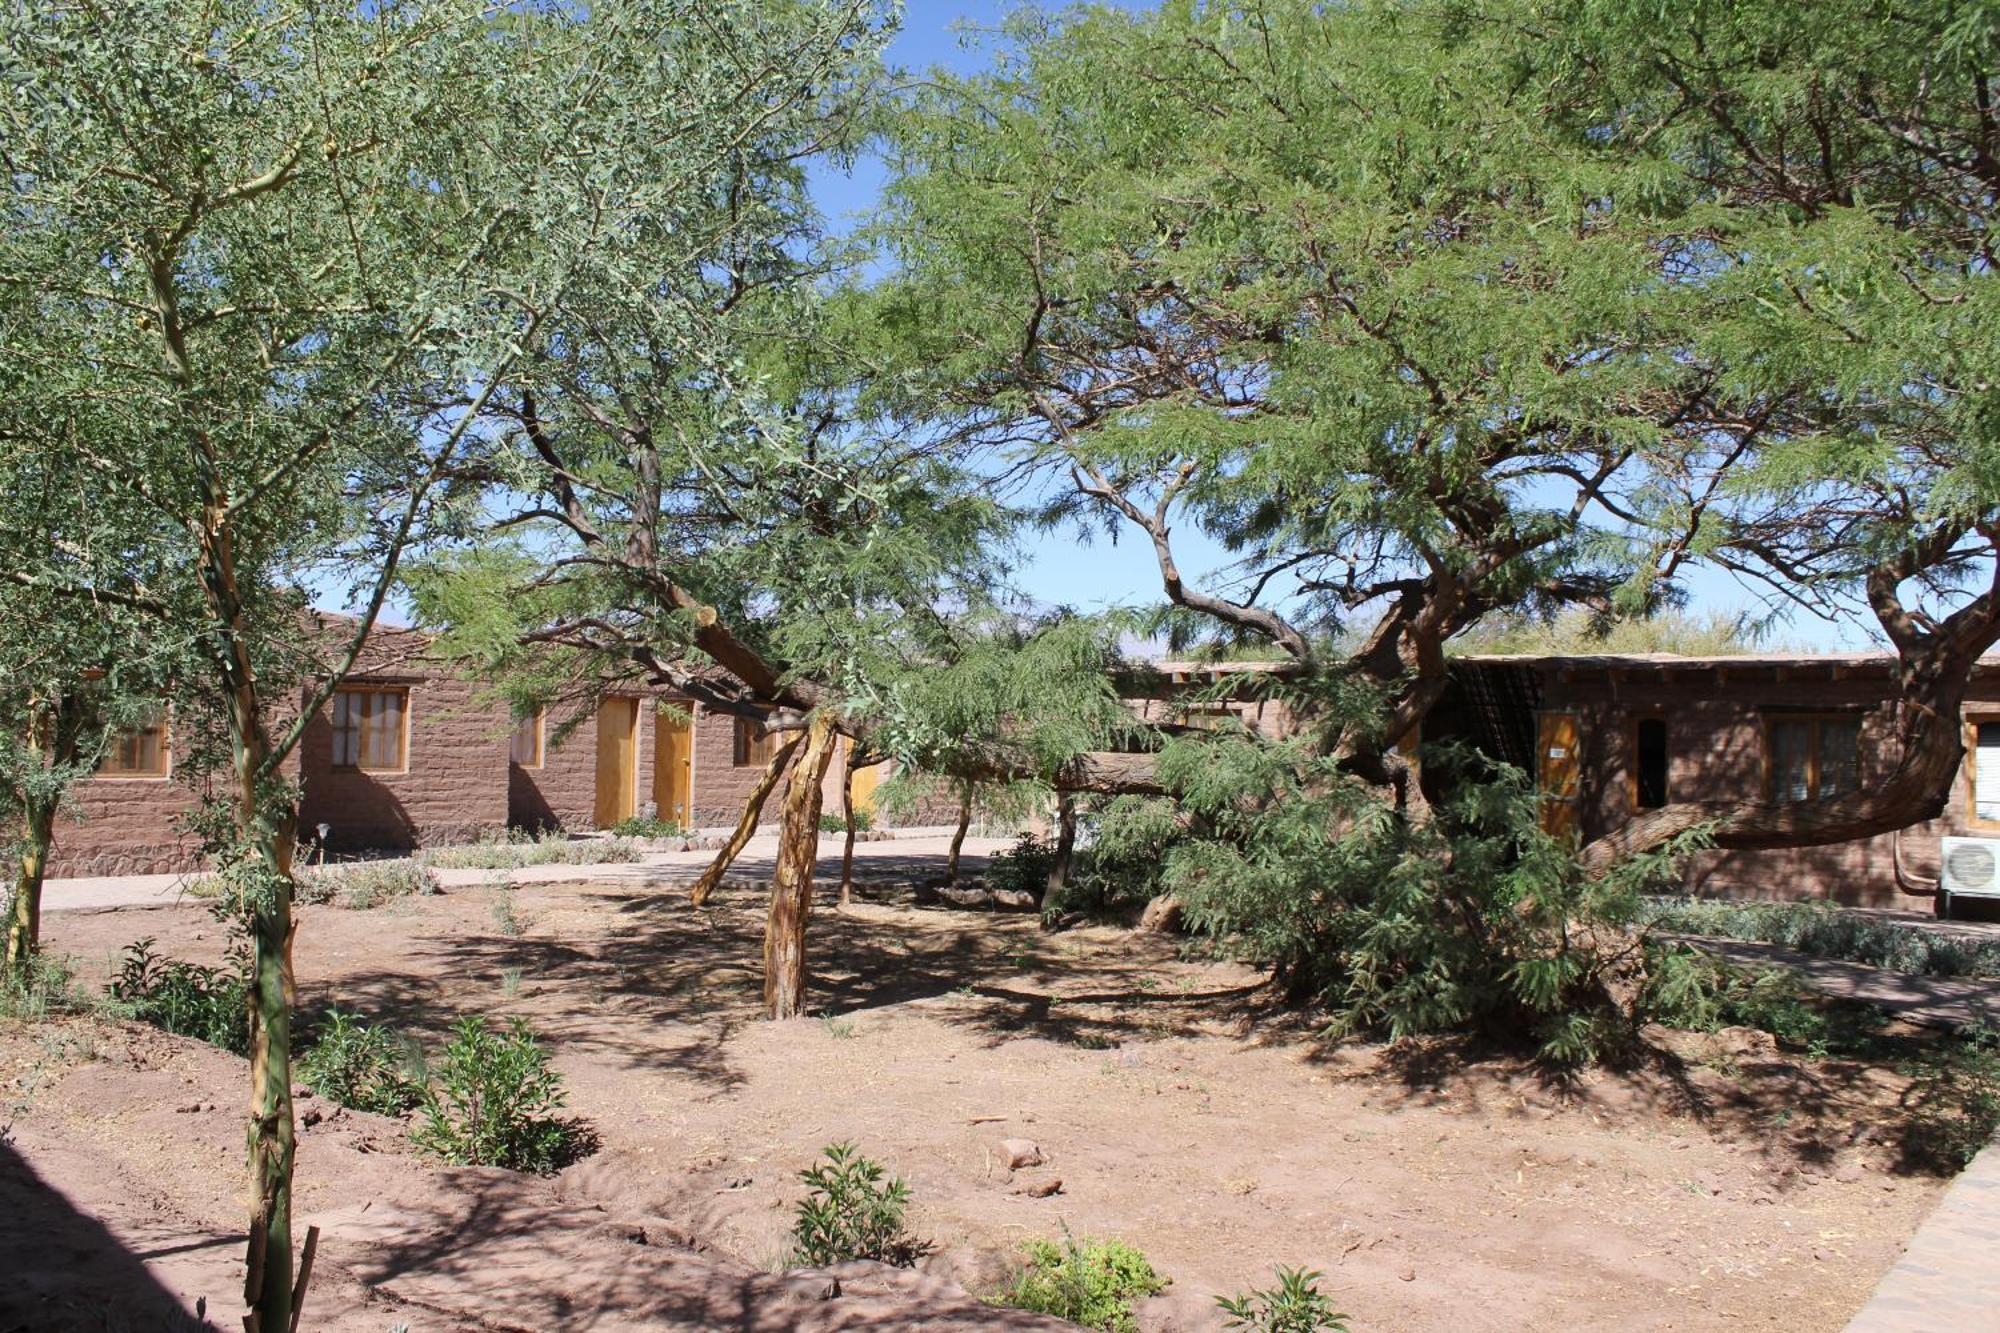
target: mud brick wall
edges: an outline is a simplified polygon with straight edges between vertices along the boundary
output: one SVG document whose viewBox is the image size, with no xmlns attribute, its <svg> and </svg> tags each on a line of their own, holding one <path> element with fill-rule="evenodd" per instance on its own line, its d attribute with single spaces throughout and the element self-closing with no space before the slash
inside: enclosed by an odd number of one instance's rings
<svg viewBox="0 0 2000 1333">
<path fill-rule="evenodd" d="M 763 773 L 764 765 L 760 762 L 738 767 L 734 761 L 735 718 L 706 708 L 695 709 L 693 725 L 693 820 L 700 827 L 733 826 Z M 765 805 L 765 822 L 775 824 L 779 813 L 775 796 Z"/>
<path fill-rule="evenodd" d="M 508 823 L 513 827 L 532 830 L 553 829 L 577 831 L 592 829 L 595 803 L 595 753 L 597 734 L 595 708 L 572 705 L 550 707 L 545 718 L 543 765 L 534 769 L 508 764 Z M 641 709 L 642 744 L 647 709 Z"/>
<path fill-rule="evenodd" d="M 74 785 L 70 793 L 70 812 L 57 825 L 47 873 L 50 877 L 91 876 L 187 872 L 202 866 L 199 841 L 185 829 L 187 818 L 216 786 L 214 774 L 195 779 L 184 769 L 188 750 L 183 735 L 170 725 L 169 746 L 173 758 L 169 776 L 162 778 L 88 778 Z M 289 777 L 297 777 L 298 763 L 296 754 L 281 769 Z"/>
<path fill-rule="evenodd" d="M 508 748 L 512 727 L 505 706 L 475 698 L 476 686 L 458 678 L 433 676 L 354 679 L 351 684 L 408 687 L 408 742 L 406 771 L 392 773 L 333 768 L 330 708 L 322 708 L 309 722 L 301 747 L 303 782 L 301 837 L 313 837 L 318 823 L 330 825 L 327 850 L 337 853 L 408 850 L 423 846 L 474 840 L 504 830 L 508 816 Z"/>
<path fill-rule="evenodd" d="M 1565 683 L 1551 674 L 1543 679 L 1543 707 L 1577 714 L 1581 755 L 1580 826 L 1585 840 L 1613 829 L 1632 814 L 1633 725 L 1638 717 L 1661 717 L 1667 726 L 1669 799 L 1762 799 L 1765 790 L 1764 727 L 1767 709 L 1862 710 L 1860 780 L 1865 784 L 1884 781 L 1894 759 L 1892 720 L 1881 703 L 1888 684 L 1872 679 L 1781 681 L 1771 678 L 1653 682 L 1586 677 Z M 1752 898 L 1791 899 L 1822 897 L 1851 905 L 1925 907 L 1929 900 L 1902 892 L 1895 881 L 1893 836 L 1883 836 L 1815 847 L 1696 854 L 1687 867 L 1685 886 L 1690 892 Z M 1935 875 L 1940 836 L 1965 833 L 1969 775 L 1961 767 L 1942 818 L 1914 826 L 1900 834 L 1906 867 L 1918 877 Z M 2000 690 L 1988 681 L 1976 687 L 1967 708 L 2000 707 Z"/>
<path fill-rule="evenodd" d="M 72 788 L 72 815 L 58 823 L 47 873 L 56 877 L 175 872 L 191 868 L 198 862 L 198 842 L 183 830 L 184 817 L 197 806 L 197 793 L 187 785 L 171 777 L 156 779 L 86 779 Z"/>
</svg>

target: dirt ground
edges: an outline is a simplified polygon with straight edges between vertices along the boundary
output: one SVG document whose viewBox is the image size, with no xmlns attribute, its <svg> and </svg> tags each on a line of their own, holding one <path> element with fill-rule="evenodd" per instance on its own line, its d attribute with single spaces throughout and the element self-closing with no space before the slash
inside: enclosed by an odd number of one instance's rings
<svg viewBox="0 0 2000 1333">
<path fill-rule="evenodd" d="M 522 1015 L 544 1036 L 602 1150 L 554 1180 L 432 1166 L 412 1153 L 397 1122 L 303 1101 L 296 1218 L 324 1232 L 305 1327 L 344 1330 L 763 1328 L 1033 1328 L 1049 1323 L 980 1306 L 1024 1240 L 1071 1232 L 1136 1243 L 1173 1284 L 1140 1310 L 1146 1330 L 1217 1328 L 1213 1296 L 1267 1283 L 1274 1263 L 1316 1268 L 1356 1330 L 1842 1328 L 1939 1195 L 1943 1182 L 1899 1167 L 1887 1128 L 1903 1086 L 1893 1072 L 1790 1060 L 1755 1033 L 1682 1040 L 1677 1059 L 1558 1086 L 1519 1061 L 1321 1041 L 1310 1023 L 1274 1006 L 1250 969 L 1181 959 L 1173 941 L 1103 926 L 1047 934 L 1027 919 L 877 901 L 814 920 L 815 994 L 826 1016 L 777 1025 L 757 1021 L 762 900 L 752 887 L 727 888 L 704 913 L 627 885 L 465 889 L 361 912 L 329 906 L 304 911 L 296 955 L 303 1004 L 353 1009 L 434 1042 L 459 1014 Z M 0 1150 L 0 1268 L 30 1273 L 29 1298 L 100 1329 L 111 1305 L 194 1306 L 233 1326 L 240 1280 L 242 1061 L 133 1025 L 77 1020 L 53 1027 L 0 1029 L 0 1086 L 11 1105 L 13 1147 Z M 857 1265 L 837 1277 L 779 1273 L 800 1171 L 827 1144 L 849 1138 L 911 1183 L 913 1230 L 936 1247 L 915 1273 Z M 161 910 L 52 914 L 47 942 L 98 982 L 121 946 L 146 935 L 167 955 L 216 962 L 225 934 L 199 904 Z M 997 1153 L 1003 1138 L 1033 1139 L 1048 1162 L 1010 1176 Z"/>
</svg>

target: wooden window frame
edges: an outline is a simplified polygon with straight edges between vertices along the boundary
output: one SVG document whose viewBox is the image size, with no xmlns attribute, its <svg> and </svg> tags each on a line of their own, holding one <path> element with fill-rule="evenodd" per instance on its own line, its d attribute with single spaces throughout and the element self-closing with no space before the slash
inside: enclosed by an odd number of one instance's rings
<svg viewBox="0 0 2000 1333">
<path fill-rule="evenodd" d="M 1965 819 L 1968 830 L 2000 830 L 2000 820 L 1982 819 L 1977 813 L 1978 752 L 1977 741 L 1979 724 L 2000 724 L 2000 710 L 1982 709 L 1974 711 L 1965 711 L 1962 716 L 1966 776 Z"/>
<path fill-rule="evenodd" d="M 1628 810 L 1634 814 L 1647 810 L 1663 808 L 1672 803 L 1671 738 L 1672 733 L 1666 713 L 1657 709 L 1633 713 L 1629 720 L 1627 740 L 1629 758 L 1627 780 Z M 1645 806 L 1641 805 L 1639 730 L 1644 723 L 1658 721 L 1667 730 L 1663 743 L 1667 767 L 1662 784 L 1665 799 L 1662 806 Z"/>
<path fill-rule="evenodd" d="M 1829 722 L 1851 723 L 1856 725 L 1856 773 L 1857 787 L 1861 781 L 1861 743 L 1866 714 L 1864 710 L 1779 711 L 1767 710 L 1760 715 L 1760 745 L 1763 770 L 1763 796 L 1767 803 L 1777 804 L 1773 726 L 1779 723 L 1810 723 L 1807 757 L 1807 795 L 1802 802 L 1786 802 L 1786 804 L 1803 804 L 1820 800 L 1820 762 L 1823 724 Z"/>
<path fill-rule="evenodd" d="M 749 719 L 739 716 L 733 718 L 732 747 L 732 766 L 738 768 L 762 768 L 767 766 L 776 748 L 775 738 L 768 732 L 759 733 L 758 725 Z"/>
<path fill-rule="evenodd" d="M 105 767 L 112 758 L 119 736 L 140 730 L 139 728 L 121 728 L 108 738 L 106 748 L 97 769 L 92 775 L 94 780 L 113 782 L 163 782 L 171 779 L 173 770 L 171 712 L 163 707 L 158 721 L 143 730 L 157 730 L 159 734 L 159 763 L 155 769 L 112 769 Z"/>
<path fill-rule="evenodd" d="M 390 767 L 367 766 L 358 761 L 352 764 L 330 763 L 332 771 L 382 776 L 404 775 L 410 773 L 411 689 L 406 685 L 356 683 L 338 687 L 328 702 L 329 720 L 337 737 L 337 724 L 333 724 L 332 715 L 335 702 L 341 695 L 392 694 L 401 696 L 402 705 L 399 713 L 398 765 Z"/>
<path fill-rule="evenodd" d="M 509 761 L 512 766 L 531 771 L 541 770 L 545 766 L 546 756 L 546 706 L 536 705 L 526 717 L 517 719 L 514 731 L 509 738 Z M 516 760 L 513 756 L 513 743 L 521 728 L 530 724 L 534 725 L 533 761 Z"/>
</svg>

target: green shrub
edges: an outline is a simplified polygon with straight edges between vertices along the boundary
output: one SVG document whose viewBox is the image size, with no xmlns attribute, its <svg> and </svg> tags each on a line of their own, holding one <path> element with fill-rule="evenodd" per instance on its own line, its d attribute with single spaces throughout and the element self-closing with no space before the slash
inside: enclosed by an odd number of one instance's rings
<svg viewBox="0 0 2000 1333">
<path fill-rule="evenodd" d="M 1000 1304 L 1050 1315 L 1108 1333 L 1128 1333 L 1136 1328 L 1132 1303 L 1161 1291 L 1167 1285 L 1140 1251 L 1120 1241 L 1077 1240 L 1066 1231 L 1061 1245 L 1043 1239 L 1029 1242 L 1023 1251 L 1027 1264 L 999 1299 Z"/>
<path fill-rule="evenodd" d="M 227 967 L 210 968 L 183 961 L 162 958 L 154 952 L 151 936 L 127 947 L 117 973 L 107 988 L 111 997 L 129 1008 L 135 1017 L 175 1034 L 192 1037 L 240 1054 L 247 1053 L 249 1043 L 248 992 L 249 951 L 240 938 L 231 943 Z"/>
<path fill-rule="evenodd" d="M 985 876 L 987 886 L 996 891 L 1003 890 L 1028 893 L 1039 900 L 1047 890 L 1048 876 L 1055 863 L 1055 847 L 1053 842 L 1025 832 L 1019 835 L 1014 845 L 993 855 L 989 860 Z"/>
<path fill-rule="evenodd" d="M 428 865 L 410 858 L 304 868 L 295 875 L 295 901 L 309 905 L 333 902 L 352 910 L 369 910 L 395 898 L 434 895 L 442 891 L 437 875 Z"/>
<path fill-rule="evenodd" d="M 1442 1031 L 1474 1031 L 1496 1040 L 1527 1041 L 1544 1060 L 1571 1065 L 1614 1052 L 1634 1039 L 1630 1015 L 1615 997 L 1640 894 L 1677 873 L 1679 857 L 1702 844 L 1701 831 L 1594 876 L 1584 874 L 1569 842 L 1540 828 L 1540 799 L 1527 775 L 1451 744 L 1424 748 L 1424 762 L 1442 794 L 1423 818 L 1405 818 L 1381 788 L 1355 775 L 1304 736 L 1275 742 L 1248 735 L 1218 734 L 1174 739 L 1159 753 L 1157 773 L 1177 800 L 1188 831 L 1165 848 L 1159 886 L 1179 899 L 1186 923 L 1216 950 L 1269 966 L 1289 999 L 1326 1006 L 1335 1032 L 1369 1032 L 1394 1039 Z M 1123 838 L 1122 817 L 1158 823 L 1158 812 L 1142 804 L 1127 815 L 1107 810 L 1105 840 Z"/>
<path fill-rule="evenodd" d="M 841 814 L 829 812 L 821 815 L 819 821 L 819 831 L 826 834 L 845 834 L 848 827 L 847 819 Z M 858 833 L 871 831 L 875 825 L 872 811 L 858 807 L 852 812 L 854 829 Z"/>
<path fill-rule="evenodd" d="M 823 1160 L 800 1174 L 810 1193 L 798 1203 L 794 1228 L 794 1261 L 800 1266 L 822 1266 L 859 1259 L 880 1260 L 903 1266 L 912 1264 L 924 1248 L 908 1236 L 903 1223 L 909 1198 L 908 1185 L 900 1179 L 886 1179 L 885 1167 L 859 1154 L 854 1144 L 845 1141 L 825 1148 Z"/>
<path fill-rule="evenodd" d="M 2000 941 L 1970 939 L 1870 917 L 1820 901 L 1780 903 L 1668 898 L 1647 903 L 1641 921 L 1656 930 L 1767 943 L 1813 956 L 1841 959 L 1916 975 L 2000 977 Z"/>
<path fill-rule="evenodd" d="M 300 1080 L 319 1095 L 354 1109 L 388 1115 L 402 1115 L 420 1102 L 422 1083 L 407 1074 L 408 1052 L 387 1029 L 364 1024 L 357 1016 L 336 1010 L 329 1012 L 297 1066 Z"/>
<path fill-rule="evenodd" d="M 687 832 L 678 822 L 654 816 L 635 815 L 615 823 L 609 830 L 615 837 L 646 839 L 650 838 L 669 839 L 685 837 Z"/>
<path fill-rule="evenodd" d="M 1910 1112 L 1901 1133 L 1903 1155 L 1909 1164 L 1945 1174 L 1957 1173 L 1993 1140 L 2000 1127 L 2000 1034 L 1983 1027 L 1963 1030 L 1942 1048 L 1935 1047 L 1903 1065 L 1902 1072 L 1913 1080 L 1904 1101 Z"/>
<path fill-rule="evenodd" d="M 1346 1333 L 1346 1316 L 1336 1311 L 1331 1301 L 1316 1286 L 1322 1274 L 1317 1271 L 1280 1267 L 1276 1269 L 1277 1285 L 1266 1289 L 1255 1289 L 1236 1297 L 1217 1297 L 1217 1306 L 1230 1317 L 1224 1327 L 1247 1329 L 1260 1333 Z"/>
<path fill-rule="evenodd" d="M 1108 917 L 1145 904 L 1159 892 L 1162 868 L 1172 848 L 1186 837 L 1172 801 L 1128 796 L 1116 798 L 1095 823 L 1096 838 L 1076 855 L 1074 867 L 1059 895 L 1043 903 L 1043 917 L 1052 920 L 1071 913 L 1087 917 Z"/>
<path fill-rule="evenodd" d="M 548 1057 L 524 1021 L 514 1018 L 504 1034 L 489 1030 L 484 1019 L 476 1016 L 459 1020 L 420 1099 L 423 1121 L 412 1133 L 412 1141 L 420 1148 L 454 1164 L 497 1166 L 549 1175 L 587 1153 L 594 1144 L 584 1126 L 557 1114 L 567 1102 L 560 1075 L 548 1067 Z"/>
<path fill-rule="evenodd" d="M 572 838 L 558 832 L 527 841 L 485 842 L 430 849 L 420 855 L 427 865 L 443 868 L 501 870 L 548 864 L 588 865 L 642 861 L 648 849 L 629 838 Z"/>
<path fill-rule="evenodd" d="M 75 982 L 74 971 L 69 959 L 43 952 L 28 955 L 21 967 L 0 972 L 0 1017 L 37 1023 L 58 1014 L 79 1012 L 88 1007 L 88 999 Z"/>
</svg>

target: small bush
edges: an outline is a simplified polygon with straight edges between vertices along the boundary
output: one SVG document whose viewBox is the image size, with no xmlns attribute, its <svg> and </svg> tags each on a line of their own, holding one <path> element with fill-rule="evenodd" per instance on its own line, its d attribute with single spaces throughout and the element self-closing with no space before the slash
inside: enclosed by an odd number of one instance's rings
<svg viewBox="0 0 2000 1333">
<path fill-rule="evenodd" d="M 1870 917 L 1823 902 L 1738 902 L 1690 898 L 1667 898 L 1648 903 L 1643 920 L 1655 930 L 1768 943 L 1813 956 L 1847 960 L 1915 975 L 2000 977 L 2000 942 L 1970 939 Z"/>
<path fill-rule="evenodd" d="M 1077 1240 L 1066 1232 L 1060 1245 L 1043 1239 L 1029 1242 L 1024 1251 L 1027 1264 L 999 1300 L 1003 1305 L 1047 1314 L 1109 1333 L 1128 1333 L 1136 1328 L 1132 1303 L 1161 1291 L 1167 1284 L 1138 1249 L 1118 1241 Z"/>
<path fill-rule="evenodd" d="M 1217 1297 L 1217 1306 L 1229 1317 L 1224 1327 L 1247 1329 L 1260 1333 L 1346 1333 L 1346 1316 L 1336 1311 L 1328 1298 L 1317 1289 L 1322 1274 L 1317 1271 L 1281 1267 L 1276 1270 L 1277 1286 L 1265 1289 L 1255 1289 L 1236 1297 Z"/>
<path fill-rule="evenodd" d="M 1055 863 L 1054 843 L 1023 832 L 1012 847 L 995 854 L 990 858 L 985 876 L 989 889 L 1025 892 L 1039 900 L 1047 890 L 1048 876 Z"/>
<path fill-rule="evenodd" d="M 88 1007 L 88 1001 L 75 982 L 73 968 L 67 958 L 38 952 L 28 956 L 20 968 L 0 972 L 0 1017 L 37 1023 L 57 1014 L 78 1012 Z"/>
<path fill-rule="evenodd" d="M 430 849 L 421 854 L 424 863 L 439 868 L 502 870 L 545 864 L 587 865 L 637 862 L 644 858 L 647 848 L 629 838 L 573 838 L 557 833 L 526 842 L 486 842 Z"/>
<path fill-rule="evenodd" d="M 1902 1131 L 1902 1151 L 1908 1163 L 1948 1175 L 1963 1169 L 2000 1131 L 2000 1034 L 1984 1027 L 1963 1030 L 1944 1048 L 1931 1050 L 1903 1067 L 1902 1072 L 1913 1080 L 1905 1100 L 1911 1114 Z"/>
<path fill-rule="evenodd" d="M 240 1054 L 247 1053 L 249 1041 L 248 1000 L 248 950 L 240 939 L 231 945 L 229 966 L 213 968 L 158 956 L 150 936 L 127 947 L 117 973 L 107 988 L 111 998 L 129 1007 L 135 1017 L 175 1034 L 192 1037 Z"/>
<path fill-rule="evenodd" d="M 842 814 L 828 812 L 821 815 L 819 822 L 819 831 L 828 834 L 844 834 L 848 826 L 847 820 Z M 854 829 L 858 832 L 868 832 L 874 828 L 874 820 L 872 812 L 864 808 L 856 808 L 852 813 Z"/>
<path fill-rule="evenodd" d="M 823 1266 L 858 1259 L 880 1260 L 903 1266 L 911 1265 L 924 1248 L 909 1237 L 903 1225 L 910 1192 L 902 1179 L 886 1179 L 885 1167 L 859 1154 L 854 1144 L 845 1141 L 824 1149 L 825 1160 L 800 1173 L 811 1191 L 798 1205 L 794 1230 L 794 1260 L 800 1266 Z"/>
<path fill-rule="evenodd" d="M 636 815 L 620 821 L 612 826 L 609 830 L 615 837 L 645 839 L 651 838 L 672 839 L 685 837 L 687 831 L 675 821 L 652 816 Z"/>
<path fill-rule="evenodd" d="M 589 1133 L 579 1123 L 556 1115 L 567 1102 L 560 1075 L 548 1067 L 548 1057 L 525 1022 L 515 1018 L 504 1033 L 492 1032 L 481 1017 L 466 1017 L 457 1024 L 420 1101 L 424 1121 L 411 1133 L 416 1146 L 454 1164 L 497 1166 L 543 1174 L 552 1173 L 587 1153 L 591 1145 Z"/>
<path fill-rule="evenodd" d="M 434 895 L 442 891 L 437 875 L 429 866 L 415 860 L 399 859 L 356 863 L 337 867 L 309 867 L 296 874 L 295 901 L 309 905 L 332 902 L 354 910 L 369 910 L 395 898 Z"/>
<path fill-rule="evenodd" d="M 406 1074 L 407 1052 L 388 1030 L 363 1023 L 357 1016 L 336 1010 L 329 1012 L 314 1041 L 298 1062 L 299 1079 L 317 1094 L 354 1109 L 388 1115 L 400 1115 L 416 1106 L 421 1098 L 421 1083 Z"/>
</svg>

